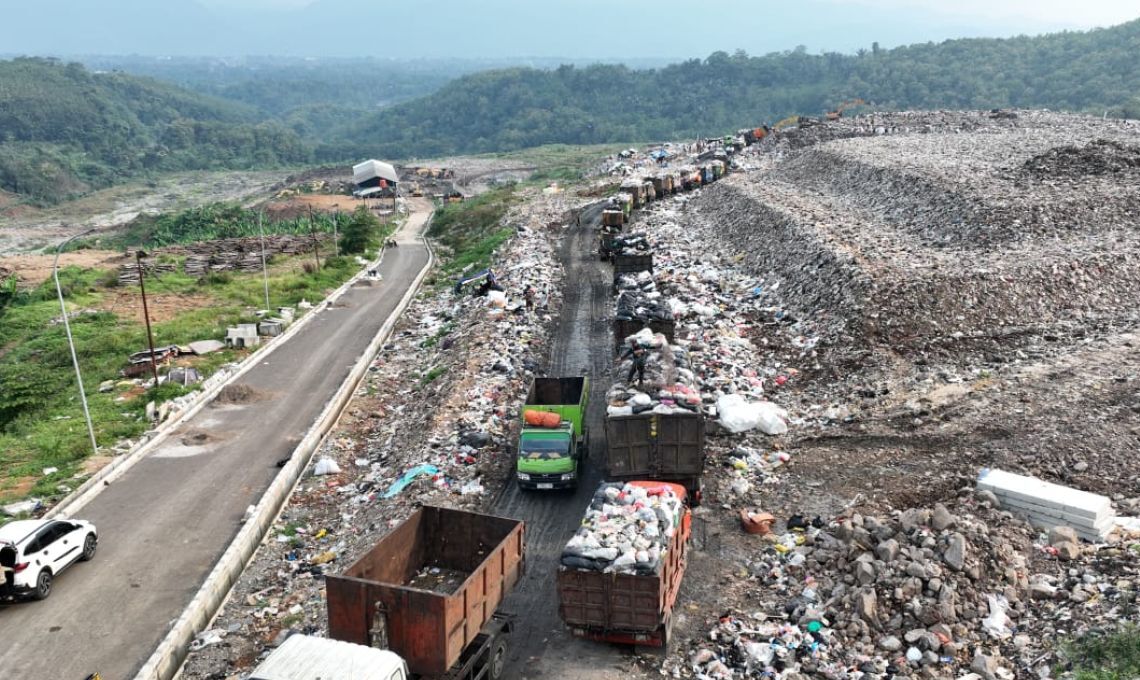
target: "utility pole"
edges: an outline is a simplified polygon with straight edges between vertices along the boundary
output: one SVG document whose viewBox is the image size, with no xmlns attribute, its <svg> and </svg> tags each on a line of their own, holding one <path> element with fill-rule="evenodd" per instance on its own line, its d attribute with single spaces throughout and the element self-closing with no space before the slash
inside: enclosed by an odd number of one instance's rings
<svg viewBox="0 0 1140 680">
<path fill-rule="evenodd" d="M 338 229 L 339 217 L 339 209 L 334 212 L 333 218 L 334 236 L 334 256 L 339 257 Z"/>
<path fill-rule="evenodd" d="M 316 236 L 315 231 L 315 227 L 312 204 L 308 205 L 310 221 L 310 233 L 314 243 L 314 251 L 317 273 L 320 274 L 320 262 L 319 241 Z"/>
<path fill-rule="evenodd" d="M 86 397 L 76 351 L 70 327 L 68 314 L 58 276 L 58 260 L 63 248 L 74 239 L 92 233 L 94 229 L 90 229 L 67 239 L 59 245 L 53 263 L 53 275 L 61 308 L 67 338 L 76 375 L 78 387 L 93 454 L 98 455 L 98 448 Z"/>
<path fill-rule="evenodd" d="M 258 223 L 261 246 L 261 261 L 263 269 L 264 290 L 265 300 L 265 308 L 268 312 L 270 308 L 268 278 L 266 261 L 265 242 L 265 237 L 263 227 L 263 216 L 264 210 L 258 212 Z"/>
<path fill-rule="evenodd" d="M 150 353 L 150 361 L 156 389 L 159 383 L 153 338 L 146 297 L 144 281 L 144 272 L 142 262 L 142 258 L 148 256 L 144 251 L 140 250 L 136 252 L 136 260 L 138 268 L 140 283 L 140 288 L 142 295 L 143 308 Z"/>
</svg>

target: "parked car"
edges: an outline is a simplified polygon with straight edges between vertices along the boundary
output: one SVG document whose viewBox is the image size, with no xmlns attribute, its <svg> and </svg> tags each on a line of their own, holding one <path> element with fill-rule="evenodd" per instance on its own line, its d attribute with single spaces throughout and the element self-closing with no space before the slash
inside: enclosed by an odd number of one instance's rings
<svg viewBox="0 0 1140 680">
<path fill-rule="evenodd" d="M 43 519 L 15 521 L 0 527 L 0 594 L 27 595 L 41 601 L 51 594 L 54 578 L 77 561 L 88 561 L 94 557 L 97 546 L 97 533 L 94 525 L 83 520 Z"/>
</svg>

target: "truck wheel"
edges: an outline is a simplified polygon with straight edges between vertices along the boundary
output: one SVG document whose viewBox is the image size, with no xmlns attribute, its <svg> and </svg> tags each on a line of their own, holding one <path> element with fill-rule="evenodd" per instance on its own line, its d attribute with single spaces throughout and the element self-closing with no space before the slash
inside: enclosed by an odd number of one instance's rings
<svg viewBox="0 0 1140 680">
<path fill-rule="evenodd" d="M 500 680 L 503 676 L 505 668 L 506 656 L 506 641 L 499 641 L 496 645 L 490 657 L 489 664 L 488 680 Z"/>
</svg>

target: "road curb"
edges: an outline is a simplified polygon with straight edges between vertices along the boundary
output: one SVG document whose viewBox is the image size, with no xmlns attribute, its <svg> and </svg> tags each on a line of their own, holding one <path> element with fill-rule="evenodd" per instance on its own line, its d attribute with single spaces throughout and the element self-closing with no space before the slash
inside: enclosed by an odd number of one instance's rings
<svg viewBox="0 0 1140 680">
<path fill-rule="evenodd" d="M 167 635 L 136 675 L 134 680 L 169 680 L 177 674 L 188 653 L 188 647 L 196 635 L 206 629 L 228 597 L 232 588 L 284 507 L 285 502 L 300 480 L 313 455 L 336 423 L 380 349 L 419 291 L 423 281 L 435 262 L 434 254 L 425 236 L 420 236 L 429 256 L 427 261 L 396 308 L 386 321 L 308 433 L 296 447 L 289 461 L 263 495 L 256 507 L 180 617 L 173 624 Z"/>
<path fill-rule="evenodd" d="M 369 270 L 377 268 L 382 264 L 387 249 L 382 248 L 380 256 L 365 266 L 356 274 L 327 296 L 293 324 L 281 335 L 271 339 L 261 351 L 256 351 L 241 361 L 238 370 L 202 392 L 195 400 L 175 417 L 160 424 L 155 430 L 156 434 L 123 455 L 115 458 L 49 510 L 43 517 L 50 519 L 61 516 L 72 516 L 98 495 L 104 487 L 120 477 L 132 467 L 148 455 L 175 430 L 196 414 L 216 397 L 223 388 L 233 383 L 300 331 L 319 313 L 338 300 L 345 292 L 366 275 Z"/>
</svg>

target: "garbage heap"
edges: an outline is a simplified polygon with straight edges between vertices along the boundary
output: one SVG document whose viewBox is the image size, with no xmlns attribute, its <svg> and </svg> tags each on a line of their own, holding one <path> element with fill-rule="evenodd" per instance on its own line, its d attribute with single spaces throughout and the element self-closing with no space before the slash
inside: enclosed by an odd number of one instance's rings
<svg viewBox="0 0 1140 680">
<path fill-rule="evenodd" d="M 987 491 L 962 498 L 953 510 L 939 503 L 932 508 L 913 508 L 887 516 L 851 515 L 830 520 L 789 517 L 786 533 L 758 537 L 755 554 L 741 565 L 749 596 L 711 627 L 707 640 L 697 643 L 677 672 L 696 678 L 800 678 L 961 677 L 968 669 L 983 678 L 1048 677 L 1048 671 L 1063 659 L 1059 640 L 1137 618 L 1137 583 L 1140 567 L 1128 558 L 1130 539 L 1060 553 L 1053 545 L 1077 545 L 1062 527 L 1044 534 L 997 508 Z"/>
<path fill-rule="evenodd" d="M 632 373 L 632 381 L 615 383 L 607 393 L 607 415 L 612 416 L 632 415 L 647 411 L 664 414 L 683 412 L 700 412 L 702 400 L 691 366 L 688 351 L 682 346 L 668 343 L 663 334 L 655 334 L 647 328 L 628 338 L 615 363 L 614 375 L 623 380 Z M 630 350 L 635 346 L 647 352 L 644 379 L 639 382 L 637 372 L 632 370 L 636 359 Z"/>
<path fill-rule="evenodd" d="M 581 527 L 562 550 L 561 563 L 564 568 L 615 573 L 642 575 L 656 574 L 660 568 L 672 537 L 678 528 L 684 511 L 682 501 L 667 484 L 650 489 L 632 484 L 603 483 L 595 493 L 583 519 Z"/>
<path fill-rule="evenodd" d="M 828 422 L 843 411 L 828 402 L 806 405 L 794 402 L 786 392 L 805 370 L 819 370 L 817 348 L 819 337 L 813 320 L 793 315 L 782 304 L 778 283 L 747 271 L 735 260 L 709 252 L 703 240 L 686 227 L 688 196 L 678 196 L 649 208 L 642 217 L 655 239 L 655 271 L 650 281 L 624 282 L 670 310 L 675 326 L 674 343 L 690 350 L 696 386 L 710 406 L 724 395 L 738 395 L 750 402 L 773 400 L 794 414 L 796 422 Z"/>
<path fill-rule="evenodd" d="M 615 255 L 634 254 L 640 254 L 650 252 L 653 248 L 645 233 L 639 232 L 617 236 L 613 240 L 611 249 Z"/>
<path fill-rule="evenodd" d="M 674 313 L 668 301 L 664 300 L 661 295 L 654 292 L 648 292 L 638 289 L 624 290 L 617 297 L 615 318 L 619 320 L 631 320 L 646 323 L 653 321 L 673 321 Z"/>
</svg>

